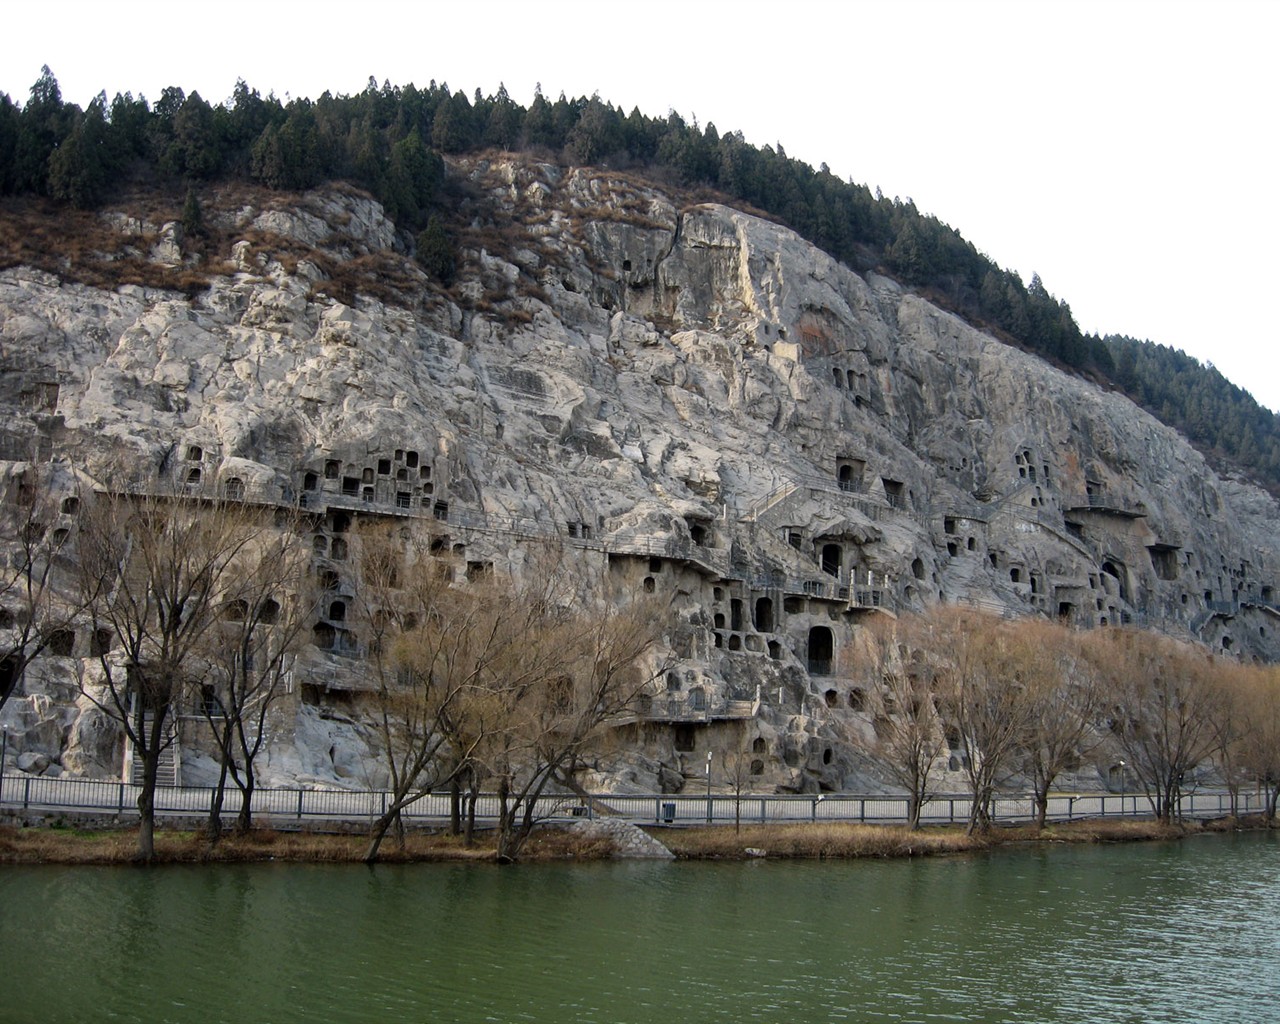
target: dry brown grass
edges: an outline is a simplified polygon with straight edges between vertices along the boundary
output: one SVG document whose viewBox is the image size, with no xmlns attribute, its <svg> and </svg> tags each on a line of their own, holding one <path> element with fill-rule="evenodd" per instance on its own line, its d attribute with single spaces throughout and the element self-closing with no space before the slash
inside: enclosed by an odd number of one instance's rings
<svg viewBox="0 0 1280 1024">
<path fill-rule="evenodd" d="M 1030 825 L 1003 830 L 1005 841 L 1075 842 L 1082 843 L 1124 842 L 1174 839 L 1208 830 L 1206 824 L 1190 820 L 1181 824 L 1166 824 L 1153 820 L 1111 819 L 1088 819 L 1080 821 L 1047 824 L 1043 832 Z"/>
<path fill-rule="evenodd" d="M 364 834 L 256 829 L 244 836 L 229 834 L 212 846 L 199 832 L 160 829 L 155 834 L 156 860 L 161 863 L 221 863 L 275 861 L 318 863 L 356 863 L 362 860 L 369 839 Z M 135 858 L 138 835 L 133 827 L 114 830 L 81 830 L 72 828 L 0 826 L 0 864 L 70 864 L 99 865 L 131 863 Z M 424 862 L 493 862 L 496 857 L 493 835 L 483 832 L 469 848 L 462 838 L 436 832 L 409 832 L 402 847 L 391 837 L 384 841 L 379 854 L 380 861 L 395 863 Z M 531 861 L 608 859 L 615 849 L 609 839 L 548 827 L 537 832 L 526 847 L 521 859 Z"/>
<path fill-rule="evenodd" d="M 62 828 L 21 828 L 3 825 L 0 829 L 0 863 L 23 864 L 55 863 L 84 864 L 124 863 L 128 861 L 136 849 L 136 840 L 134 831 L 93 832 Z"/>
<path fill-rule="evenodd" d="M 927 827 L 913 832 L 905 827 L 847 823 L 744 825 L 739 833 L 727 826 L 645 829 L 681 859 L 747 859 L 749 848 L 773 859 L 838 859 L 920 857 L 975 852 L 1000 846 L 1031 843 L 1100 843 L 1171 840 L 1209 832 L 1266 827 L 1260 819 L 1234 819 L 1166 825 L 1153 821 L 1116 819 L 1051 824 L 1042 831 L 1031 825 L 997 828 L 985 835 L 966 835 L 962 826 Z M 365 834 L 257 829 L 245 836 L 227 835 L 213 846 L 198 832 L 160 829 L 156 834 L 157 860 L 163 863 L 215 863 L 273 861 L 321 863 L 358 863 L 368 843 Z M 0 825 L 0 863 L 123 864 L 134 860 L 137 832 L 132 828 L 90 831 L 56 826 L 24 827 Z M 391 836 L 383 844 L 379 858 L 385 862 L 493 862 L 496 854 L 493 833 L 481 833 L 470 848 L 460 839 L 440 832 L 407 833 L 403 849 Z M 548 826 L 535 832 L 521 856 L 525 862 L 609 859 L 616 850 L 608 837 Z"/>
<path fill-rule="evenodd" d="M 355 305 L 359 295 L 365 295 L 376 299 L 389 306 L 412 308 L 425 292 L 437 291 L 420 268 L 410 260 L 395 253 L 377 252 L 357 256 L 349 260 L 339 261 L 326 254 L 313 251 L 307 256 L 327 278 L 313 287 L 313 292 L 322 292 L 347 305 Z"/>
<path fill-rule="evenodd" d="M 518 247 L 530 247 L 533 242 L 528 233 L 526 225 L 512 218 L 500 224 L 492 221 L 477 223 L 458 223 L 451 225 L 457 238 L 459 249 L 479 251 L 483 250 L 493 255 L 505 258 Z"/>
<path fill-rule="evenodd" d="M 24 264 L 67 279 L 103 289 L 132 285 L 178 291 L 193 295 L 207 287 L 211 274 L 225 271 L 225 265 L 215 255 L 201 253 L 204 262 L 197 266 L 166 267 L 151 261 L 148 255 L 158 236 L 150 230 L 126 234 L 97 214 L 66 209 L 39 199 L 8 199 L 0 204 L 0 270 Z M 139 219 L 149 219 L 151 212 L 132 207 L 126 212 Z M 177 220 L 178 210 L 160 210 L 164 220 Z"/>
<path fill-rule="evenodd" d="M 963 826 L 926 827 L 914 832 L 904 827 L 847 823 L 744 825 L 739 833 L 726 826 L 646 829 L 681 859 L 746 859 L 748 849 L 763 850 L 768 858 L 825 859 L 880 858 L 940 855 L 984 850 L 999 846 L 1026 843 L 1101 843 L 1168 840 L 1214 831 L 1265 827 L 1261 821 L 1225 819 L 1221 821 L 1166 824 L 1151 820 L 1094 819 L 1050 824 L 1042 831 L 1031 825 L 996 828 L 985 834 L 966 835 Z"/>
<path fill-rule="evenodd" d="M 842 823 L 800 824 L 744 825 L 740 832 L 721 826 L 648 830 L 679 857 L 690 859 L 740 859 L 748 856 L 746 849 L 764 850 L 769 858 L 831 859 L 904 857 L 956 853 L 985 848 L 990 844 L 984 837 L 966 835 L 959 829 L 924 829 L 913 831 L 904 827 Z"/>
<path fill-rule="evenodd" d="M 358 295 L 367 295 L 395 307 L 414 308 L 425 292 L 437 291 L 411 259 L 395 252 L 375 252 L 345 258 L 294 239 L 250 228 L 234 228 L 230 211 L 245 207 L 307 206 L 306 196 L 270 192 L 245 185 L 231 185 L 203 192 L 205 231 L 183 241 L 184 266 L 169 267 L 153 262 L 149 255 L 159 236 L 155 230 L 123 231 L 103 214 L 114 212 L 154 225 L 180 219 L 182 197 L 150 193 L 125 198 L 97 212 L 76 211 L 39 199 L 7 199 L 0 203 L 0 270 L 24 264 L 95 288 L 114 289 L 127 285 L 178 291 L 193 297 L 208 288 L 213 276 L 235 272 L 229 260 L 233 244 L 241 240 L 250 242 L 250 258 L 264 257 L 293 274 L 302 260 L 312 263 L 325 278 L 312 289 L 354 306 Z M 342 247 L 341 236 L 332 245 Z"/>
<path fill-rule="evenodd" d="M 574 232 L 580 232 L 583 226 L 589 222 L 610 222 L 645 230 L 671 230 L 669 225 L 650 216 L 647 211 L 647 204 L 640 204 L 639 208 L 634 204 L 630 204 L 624 199 L 617 205 L 600 205 L 577 207 L 572 212 L 569 222 Z"/>
<path fill-rule="evenodd" d="M 617 851 L 614 842 L 605 835 L 585 833 L 561 828 L 545 828 L 534 833 L 521 855 L 522 859 L 539 861 L 572 859 L 585 861 L 609 859 Z"/>
<path fill-rule="evenodd" d="M 428 278 L 410 257 L 393 251 L 362 253 L 357 243 L 347 246 L 340 234 L 320 247 L 242 224 L 243 209 L 297 208 L 321 212 L 308 194 L 276 193 L 245 183 L 231 182 L 203 189 L 200 193 L 205 230 L 182 241 L 183 266 L 162 266 L 150 257 L 160 235 L 156 226 L 180 219 L 184 194 L 155 188 L 125 195 L 96 212 L 76 211 L 42 199 L 10 198 L 0 201 L 0 269 L 25 265 L 92 287 L 114 290 L 129 285 L 180 292 L 194 298 L 209 287 L 213 277 L 236 272 L 229 259 L 235 242 L 248 241 L 251 263 L 275 262 L 292 275 L 305 260 L 320 272 L 309 297 L 325 296 L 352 306 L 364 295 L 396 308 L 416 309 L 433 296 L 450 295 L 449 290 Z M 479 302 L 461 304 L 480 313 L 506 315 L 511 298 L 524 295 L 545 301 L 546 295 L 537 274 L 522 266 L 515 286 L 487 275 L 478 256 L 482 250 L 511 262 L 517 249 L 529 249 L 548 262 L 559 248 L 534 233 L 535 222 L 550 217 L 546 210 L 530 210 L 530 217 L 495 217 L 486 196 L 466 200 L 446 214 L 447 227 L 454 239 L 459 262 L 458 280 L 479 278 L 485 290 Z M 635 197 L 625 200 L 623 210 L 603 206 L 592 213 L 604 219 L 643 218 L 643 203 Z M 332 191 L 359 192 L 338 182 L 327 186 Z M 135 229 L 124 227 L 112 215 L 122 214 Z M 527 321 L 528 313 L 516 315 L 516 325 Z"/>
<path fill-rule="evenodd" d="M 545 305 L 549 303 L 548 296 L 542 284 L 535 279 L 522 273 L 516 283 L 516 293 L 519 297 L 533 299 Z"/>
</svg>

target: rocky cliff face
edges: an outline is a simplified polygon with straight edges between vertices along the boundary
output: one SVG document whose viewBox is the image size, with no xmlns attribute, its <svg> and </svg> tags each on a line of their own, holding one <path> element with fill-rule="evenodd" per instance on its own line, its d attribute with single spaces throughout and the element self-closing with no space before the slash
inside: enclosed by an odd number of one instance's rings
<svg viewBox="0 0 1280 1024">
<path fill-rule="evenodd" d="M 1279 509 L 1261 489 L 1217 475 L 1183 439 L 1125 400 L 996 341 L 884 278 L 857 276 L 782 227 L 717 204 L 683 206 L 646 184 L 535 164 L 474 162 L 452 167 L 471 188 L 462 272 L 450 295 L 428 287 L 375 202 L 340 188 L 291 200 L 206 197 L 206 217 L 239 236 L 196 298 L 131 285 L 100 290 L 20 267 L 0 273 L 0 456 L 13 483 L 28 464 L 52 461 L 104 484 L 125 466 L 134 474 L 304 507 L 317 518 L 317 558 L 333 559 L 350 515 L 407 516 L 463 547 L 469 560 L 509 564 L 528 537 L 557 536 L 637 588 L 671 591 L 679 621 L 669 637 L 675 661 L 632 734 L 632 757 L 611 783 L 675 789 L 698 751 L 748 731 L 768 782 L 788 789 L 874 784 L 856 750 L 832 741 L 831 716 L 851 716 L 841 655 L 866 618 L 962 601 L 1010 614 L 1061 617 L 1083 628 L 1131 622 L 1198 640 L 1219 653 L 1271 661 L 1280 655 L 1274 580 Z M 336 622 L 316 632 L 297 706 L 281 719 L 271 757 L 274 778 L 368 781 L 370 759 L 354 711 L 334 712 L 332 696 L 355 686 L 360 638 Z M 29 747 L 72 769 L 111 771 L 113 738 L 87 719 L 65 683 L 79 648 L 35 665 L 4 716 Z M 396 267 L 400 299 L 337 301 L 333 269 L 375 265 Z M 154 228 L 151 259 L 172 264 L 188 259 L 173 225 Z"/>
</svg>

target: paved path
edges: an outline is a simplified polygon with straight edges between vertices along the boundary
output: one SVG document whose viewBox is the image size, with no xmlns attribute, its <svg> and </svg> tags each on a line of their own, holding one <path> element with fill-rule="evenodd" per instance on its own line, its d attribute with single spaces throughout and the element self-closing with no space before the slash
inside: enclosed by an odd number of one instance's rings
<svg viewBox="0 0 1280 1024">
<path fill-rule="evenodd" d="M 740 815 L 742 822 L 833 821 L 901 823 L 906 821 L 906 801 L 902 797 L 840 794 L 814 795 L 696 794 L 611 794 L 542 798 L 538 809 L 540 818 L 567 821 L 608 818 L 645 823 L 686 824 L 704 823 L 731 824 Z M 0 776 L 0 807 L 10 811 L 101 813 L 124 817 L 134 817 L 140 786 L 118 782 L 32 776 L 20 772 Z M 312 789 L 257 791 L 254 796 L 255 819 L 279 823 L 324 820 L 366 822 L 381 814 L 388 798 L 384 792 Z M 1054 820 L 1111 816 L 1148 816 L 1151 810 L 1140 793 L 1055 794 L 1050 800 L 1049 817 Z M 158 787 L 156 794 L 157 816 L 201 816 L 208 813 L 211 791 L 205 787 Z M 945 795 L 931 799 L 921 815 L 924 824 L 967 821 L 970 800 L 965 795 Z M 1182 811 L 1186 817 L 1218 817 L 1230 813 L 1229 795 L 1217 790 L 1192 793 L 1183 798 Z M 408 820 L 426 823 L 449 820 L 449 794 L 439 793 L 424 797 L 404 812 Z M 1028 796 L 1008 796 L 996 801 L 996 820 L 1032 820 L 1035 810 Z M 498 818 L 498 798 L 483 794 L 477 803 L 476 818 L 487 823 Z M 222 813 L 232 817 L 240 808 L 240 793 L 232 787 L 227 791 Z M 1241 794 L 1241 814 L 1259 810 L 1256 794 Z"/>
</svg>

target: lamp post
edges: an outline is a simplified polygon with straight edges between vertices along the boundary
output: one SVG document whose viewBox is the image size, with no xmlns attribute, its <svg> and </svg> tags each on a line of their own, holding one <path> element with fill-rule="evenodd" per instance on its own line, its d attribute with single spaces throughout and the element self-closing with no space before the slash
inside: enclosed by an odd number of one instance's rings
<svg viewBox="0 0 1280 1024">
<path fill-rule="evenodd" d="M 1121 809 L 1121 817 L 1125 812 L 1125 806 L 1126 778 L 1125 779 L 1126 763 L 1123 759 L 1117 763 L 1120 770 Z"/>
<path fill-rule="evenodd" d="M 711 773 L 711 769 L 713 753 L 710 750 L 707 755 L 706 764 L 707 812 L 707 816 L 706 820 L 709 825 L 712 821 Z"/>
</svg>

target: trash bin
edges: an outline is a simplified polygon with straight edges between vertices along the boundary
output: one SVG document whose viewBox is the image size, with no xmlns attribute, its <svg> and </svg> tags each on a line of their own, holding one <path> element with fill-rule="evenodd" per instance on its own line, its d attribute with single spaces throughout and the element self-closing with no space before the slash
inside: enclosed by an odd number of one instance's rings
<svg viewBox="0 0 1280 1024">
<path fill-rule="evenodd" d="M 666 802 L 662 804 L 662 819 L 664 823 L 671 823 L 675 821 L 676 805 L 674 802 Z"/>
</svg>

